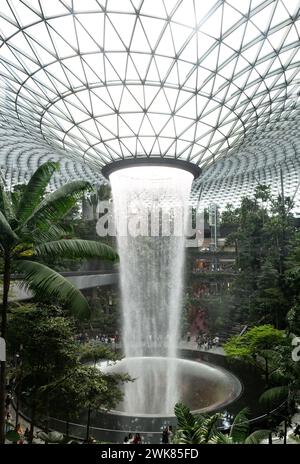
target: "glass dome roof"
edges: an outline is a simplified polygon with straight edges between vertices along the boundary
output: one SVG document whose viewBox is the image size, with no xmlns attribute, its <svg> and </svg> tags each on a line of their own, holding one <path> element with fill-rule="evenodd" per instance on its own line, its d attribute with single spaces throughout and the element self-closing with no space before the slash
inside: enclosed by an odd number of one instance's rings
<svg viewBox="0 0 300 464">
<path fill-rule="evenodd" d="M 1 100 L 0 114 L 4 125 L 24 132 L 24 136 L 49 147 L 57 153 L 68 153 L 89 165 L 95 164 L 102 166 L 123 158 L 148 157 L 177 158 L 205 166 L 239 148 L 250 136 L 283 118 L 290 118 L 297 104 L 300 66 L 299 27 L 299 0 L 289 0 L 109 0 L 0 0 L 0 72 Z"/>
</svg>

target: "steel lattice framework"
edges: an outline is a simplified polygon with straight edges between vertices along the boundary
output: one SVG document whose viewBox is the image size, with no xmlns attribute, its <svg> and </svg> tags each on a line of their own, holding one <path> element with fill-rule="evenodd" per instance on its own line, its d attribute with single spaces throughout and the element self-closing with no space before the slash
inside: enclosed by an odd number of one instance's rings
<svg viewBox="0 0 300 464">
<path fill-rule="evenodd" d="M 285 195 L 291 197 L 294 201 L 294 213 L 300 217 L 300 115 L 298 110 L 293 116 L 276 124 L 270 125 L 264 130 L 257 133 L 244 142 L 238 151 L 230 156 L 218 161 L 207 169 L 203 174 L 201 180 L 201 203 L 203 207 L 207 207 L 212 203 L 217 203 L 222 210 L 228 202 L 238 207 L 242 196 L 251 195 L 258 184 L 266 184 L 271 186 L 272 195 L 281 194 L 281 174 L 283 178 Z M 195 201 L 199 193 L 199 188 L 194 188 L 194 195 Z"/>
<path fill-rule="evenodd" d="M 268 165 L 274 161 L 275 147 L 291 144 L 289 136 L 297 125 L 297 108 L 300 77 L 300 41 L 299 0 L 14 0 L 0 0 L 0 147 L 7 164 L 0 160 L 6 175 L 13 182 L 18 181 L 43 160 L 51 158 L 64 158 L 62 179 L 84 176 L 95 182 L 101 181 L 100 167 L 120 159 L 140 157 L 176 158 L 191 161 L 209 170 L 202 181 L 210 188 L 218 179 L 217 172 L 227 179 L 229 166 L 238 176 L 238 167 L 250 172 L 260 153 L 268 153 Z M 283 126 L 285 137 L 276 128 Z"/>
</svg>

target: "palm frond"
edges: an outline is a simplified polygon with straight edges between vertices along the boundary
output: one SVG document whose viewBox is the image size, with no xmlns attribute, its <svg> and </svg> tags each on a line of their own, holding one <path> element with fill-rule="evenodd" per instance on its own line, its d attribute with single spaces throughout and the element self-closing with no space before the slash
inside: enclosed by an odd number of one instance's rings
<svg viewBox="0 0 300 464">
<path fill-rule="evenodd" d="M 271 404 L 281 401 L 282 401 L 287 398 L 289 393 L 289 389 L 288 386 L 277 386 L 271 388 L 267 390 L 260 396 L 259 401 L 260 403 Z"/>
<path fill-rule="evenodd" d="M 219 414 L 207 417 L 198 415 L 197 417 L 193 415 L 188 407 L 179 403 L 175 405 L 175 414 L 177 419 L 178 425 L 177 443 L 186 444 L 200 444 L 209 443 L 210 440 L 214 435 L 216 431 L 216 425 L 219 418 Z"/>
<path fill-rule="evenodd" d="M 20 273 L 24 274 L 22 285 L 27 288 L 31 289 L 37 296 L 41 295 L 50 299 L 56 299 L 68 304 L 72 313 L 77 317 L 82 319 L 88 317 L 90 313 L 90 309 L 87 301 L 80 291 L 61 275 L 43 264 L 27 260 L 21 260 L 17 262 L 17 266 Z"/>
<path fill-rule="evenodd" d="M 62 239 L 68 235 L 64 227 L 57 225 L 49 224 L 49 227 L 41 229 L 36 228 L 32 228 L 31 230 L 26 228 L 22 230 L 22 239 L 26 240 L 34 238 L 34 243 L 37 244 L 44 243 L 48 241 L 56 241 Z"/>
<path fill-rule="evenodd" d="M 202 442 L 202 437 L 199 432 L 199 428 L 195 416 L 193 416 L 189 408 L 183 404 L 177 403 L 174 409 L 177 420 L 178 426 L 178 430 L 176 436 L 176 443 L 185 444 L 197 444 Z"/>
<path fill-rule="evenodd" d="M 283 373 L 280 367 L 268 375 L 271 380 L 273 384 L 278 385 L 283 385 L 286 380 L 286 375 L 284 371 Z"/>
<path fill-rule="evenodd" d="M 173 439 L 173 443 L 176 444 L 200 444 L 204 443 L 203 436 L 199 433 L 199 429 L 194 426 L 193 427 L 181 429 L 177 429 L 176 433 Z"/>
<path fill-rule="evenodd" d="M 195 425 L 195 418 L 188 407 L 181 403 L 176 403 L 175 406 L 174 410 L 176 418 L 177 418 L 178 426 L 181 430 L 187 427 L 191 427 Z"/>
<path fill-rule="evenodd" d="M 230 435 L 235 443 L 244 442 L 245 439 L 248 434 L 249 430 L 249 421 L 248 416 L 249 412 L 248 408 L 243 408 L 240 412 L 239 411 L 235 417 L 230 430 Z"/>
<path fill-rule="evenodd" d="M 210 439 L 208 443 L 211 444 L 233 444 L 233 442 L 232 437 L 231 437 L 228 435 L 221 432 L 216 431 L 212 437 Z"/>
<path fill-rule="evenodd" d="M 54 192 L 48 195 L 46 199 L 42 202 L 40 207 L 30 217 L 28 221 L 31 227 L 36 226 L 37 228 L 46 229 L 51 225 L 56 224 L 74 207 L 79 199 L 88 191 L 92 188 L 89 182 L 80 180 L 68 183 L 58 189 Z"/>
<path fill-rule="evenodd" d="M 203 418 L 202 422 L 198 430 L 199 430 L 199 434 L 202 438 L 202 442 L 204 443 L 208 443 L 212 436 L 215 434 L 217 421 L 219 420 L 219 414 L 215 414 L 206 418 Z"/>
<path fill-rule="evenodd" d="M 1 236 L 5 236 L 7 237 L 11 240 L 13 241 L 18 240 L 18 236 L 16 234 L 12 229 L 9 223 L 1 210 L 0 213 L 0 238 Z"/>
<path fill-rule="evenodd" d="M 54 173 L 60 167 L 58 162 L 49 161 L 40 166 L 34 173 L 28 183 L 22 195 L 18 206 L 17 213 L 17 217 L 21 224 L 31 215 L 41 202 L 45 193 L 47 185 L 48 185 L 51 178 Z"/>
<path fill-rule="evenodd" d="M 112 261 L 117 261 L 118 256 L 114 249 L 107 245 L 97 241 L 74 239 L 68 240 L 61 240 L 45 243 L 36 247 L 36 254 L 40 256 L 44 256 L 56 258 L 58 257 L 71 259 L 82 258 L 92 258 L 96 257 Z"/>
<path fill-rule="evenodd" d="M 270 430 L 261 429 L 263 430 L 259 430 L 255 431 L 251 434 L 245 439 L 244 444 L 260 444 L 262 440 L 267 439 L 270 433 Z"/>
</svg>

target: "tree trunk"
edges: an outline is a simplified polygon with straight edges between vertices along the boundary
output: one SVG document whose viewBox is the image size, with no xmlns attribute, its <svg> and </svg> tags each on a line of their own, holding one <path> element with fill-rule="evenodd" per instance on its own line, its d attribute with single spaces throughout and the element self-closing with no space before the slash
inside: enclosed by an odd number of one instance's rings
<svg viewBox="0 0 300 464">
<path fill-rule="evenodd" d="M 67 420 L 66 423 L 66 437 L 69 437 L 69 420 Z"/>
<path fill-rule="evenodd" d="M 3 287 L 3 295 L 1 313 L 1 337 L 6 340 L 7 320 L 8 296 L 10 285 L 10 278 L 11 266 L 10 255 L 7 253 L 5 253 L 4 258 L 4 264 Z M 6 385 L 6 362 L 1 360 L 0 385 L 0 444 L 4 444 L 5 440 L 5 407 Z"/>
<path fill-rule="evenodd" d="M 20 356 L 19 361 L 20 370 L 19 375 L 17 378 L 17 382 L 16 389 L 15 389 L 17 397 L 16 398 L 16 418 L 15 422 L 16 426 L 16 428 L 19 422 L 19 415 L 21 399 L 22 388 L 23 374 L 22 360 Z M 21 347 L 20 348 L 20 352 L 22 352 Z"/>
<path fill-rule="evenodd" d="M 91 408 L 89 405 L 88 411 L 87 424 L 86 437 L 86 441 L 90 440 L 89 439 L 90 427 L 90 420 L 91 412 Z"/>
<path fill-rule="evenodd" d="M 287 442 L 287 428 L 288 430 L 287 424 L 287 420 L 285 417 L 284 424 L 284 440 L 283 444 L 285 444 L 286 446 Z"/>
<path fill-rule="evenodd" d="M 269 373 L 268 360 L 269 359 L 265 358 L 265 379 L 267 389 L 269 385 Z"/>
<path fill-rule="evenodd" d="M 46 412 L 45 427 L 45 431 L 48 435 L 49 431 L 49 399 L 47 394 L 46 403 Z"/>
<path fill-rule="evenodd" d="M 267 411 L 268 427 L 270 431 L 269 435 L 268 436 L 268 443 L 271 444 L 273 443 L 272 438 L 273 429 L 273 425 L 272 416 L 270 412 L 271 407 L 269 406 L 268 405 Z"/>
<path fill-rule="evenodd" d="M 272 445 L 270 444 L 274 443 L 272 441 L 272 432 L 269 433 L 269 437 L 268 444 Z"/>
<path fill-rule="evenodd" d="M 20 393 L 21 387 L 20 389 L 21 382 L 20 380 L 18 386 L 17 390 L 16 407 L 16 411 L 15 426 L 17 427 L 19 420 L 19 411 L 20 397 L 21 391 Z"/>
<path fill-rule="evenodd" d="M 4 431 L 5 425 L 5 387 L 6 385 L 5 362 L 1 360 L 0 384 L 0 444 L 4 444 L 5 438 L 5 429 Z"/>
<path fill-rule="evenodd" d="M 36 410 L 35 405 L 32 407 L 30 423 L 30 428 L 28 442 L 30 444 L 32 444 L 33 440 L 34 431 L 35 421 L 35 414 Z"/>
</svg>

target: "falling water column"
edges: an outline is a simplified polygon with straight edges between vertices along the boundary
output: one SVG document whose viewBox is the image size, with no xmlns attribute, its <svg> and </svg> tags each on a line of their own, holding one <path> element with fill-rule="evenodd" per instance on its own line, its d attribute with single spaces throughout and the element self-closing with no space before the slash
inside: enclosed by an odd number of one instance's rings
<svg viewBox="0 0 300 464">
<path fill-rule="evenodd" d="M 175 367 L 172 361 L 176 356 L 177 351 L 182 300 L 185 247 L 184 226 L 188 205 L 188 201 L 193 177 L 191 173 L 174 167 L 144 166 L 121 169 L 110 174 L 117 231 L 118 248 L 120 259 L 120 274 L 123 320 L 122 337 L 125 357 L 145 358 L 136 360 L 134 372 L 130 374 L 138 379 L 126 386 L 125 397 L 125 409 L 128 414 L 172 414 L 174 405 L 178 399 L 178 386 Z M 163 378 L 159 369 L 150 362 L 152 357 L 168 358 L 168 367 Z M 176 227 L 169 223 L 175 218 Z"/>
</svg>

